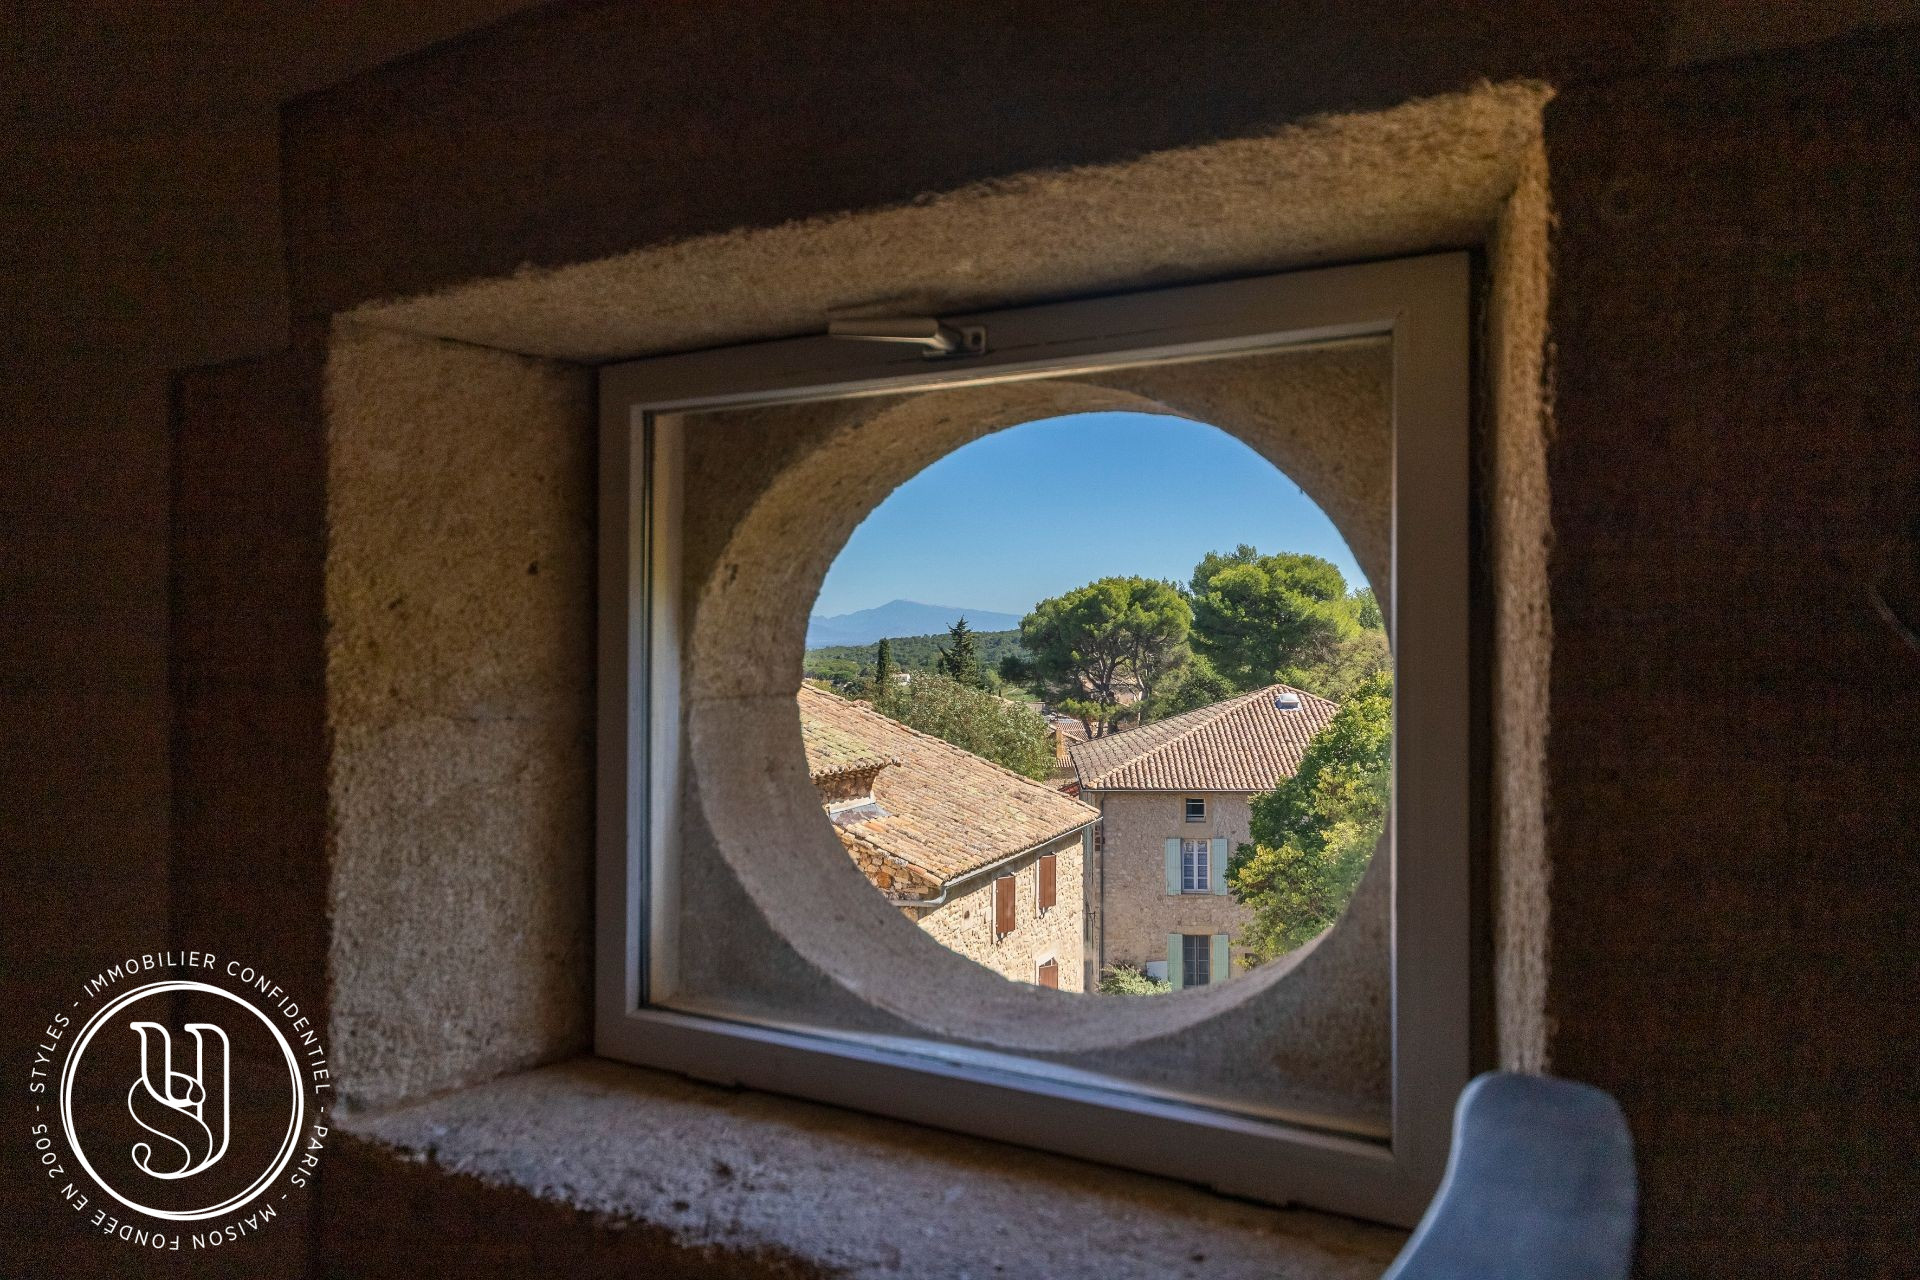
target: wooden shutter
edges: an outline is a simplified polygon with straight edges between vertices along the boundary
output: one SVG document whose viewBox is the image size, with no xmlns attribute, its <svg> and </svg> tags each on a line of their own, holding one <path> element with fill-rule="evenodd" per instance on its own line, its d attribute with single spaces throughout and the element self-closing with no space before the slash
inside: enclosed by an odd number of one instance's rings
<svg viewBox="0 0 1920 1280">
<path fill-rule="evenodd" d="M 1217 983 L 1228 980 L 1230 961 L 1229 935 L 1222 933 L 1211 936 L 1209 983 Z"/>
<path fill-rule="evenodd" d="M 1038 966 L 1038 985 L 1045 988 L 1059 989 L 1059 966 L 1057 961 L 1051 959 Z"/>
<path fill-rule="evenodd" d="M 1225 838 L 1215 838 L 1210 841 L 1209 857 L 1211 886 L 1211 892 L 1216 895 L 1224 895 L 1228 893 L 1226 876 L 1229 857 L 1228 842 Z"/>
<path fill-rule="evenodd" d="M 1165 868 L 1167 894 L 1178 895 L 1182 889 L 1181 866 L 1181 841 L 1177 838 L 1168 838 L 1165 843 Z"/>
<path fill-rule="evenodd" d="M 1013 932 L 1016 926 L 1016 893 L 1017 881 L 1013 875 L 1003 875 L 995 879 L 993 892 L 994 930 L 996 936 L 1004 936 Z"/>
<path fill-rule="evenodd" d="M 1172 988 L 1177 991 L 1183 987 L 1183 935 L 1171 932 L 1167 937 L 1167 978 Z"/>
<path fill-rule="evenodd" d="M 1049 854 L 1039 858 L 1037 867 L 1036 909 L 1041 912 L 1050 909 L 1056 905 L 1057 893 L 1057 855 Z"/>
</svg>

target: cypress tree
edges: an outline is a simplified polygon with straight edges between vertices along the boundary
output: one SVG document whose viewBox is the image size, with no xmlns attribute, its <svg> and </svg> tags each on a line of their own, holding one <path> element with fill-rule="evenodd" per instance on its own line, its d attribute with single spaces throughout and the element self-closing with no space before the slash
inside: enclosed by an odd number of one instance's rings
<svg viewBox="0 0 1920 1280">
<path fill-rule="evenodd" d="M 894 671 L 890 639 L 883 637 L 878 641 L 875 652 L 874 679 L 874 697 L 877 699 L 890 689 Z"/>
<path fill-rule="evenodd" d="M 950 647 L 942 645 L 938 662 L 939 670 L 957 683 L 973 688 L 984 687 L 985 681 L 972 631 L 965 618 L 961 616 L 949 629 Z"/>
</svg>

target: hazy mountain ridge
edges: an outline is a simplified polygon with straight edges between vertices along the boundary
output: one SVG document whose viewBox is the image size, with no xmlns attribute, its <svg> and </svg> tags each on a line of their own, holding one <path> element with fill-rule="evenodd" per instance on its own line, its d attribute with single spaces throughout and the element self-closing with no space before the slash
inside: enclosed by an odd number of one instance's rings
<svg viewBox="0 0 1920 1280">
<path fill-rule="evenodd" d="M 904 600 L 894 600 L 880 606 L 839 615 L 810 617 L 805 642 L 808 648 L 872 644 L 884 637 L 924 636 L 944 633 L 958 618 L 965 617 L 972 629 L 983 632 L 1012 630 L 1018 627 L 1021 616 L 996 611 L 927 604 Z"/>
</svg>

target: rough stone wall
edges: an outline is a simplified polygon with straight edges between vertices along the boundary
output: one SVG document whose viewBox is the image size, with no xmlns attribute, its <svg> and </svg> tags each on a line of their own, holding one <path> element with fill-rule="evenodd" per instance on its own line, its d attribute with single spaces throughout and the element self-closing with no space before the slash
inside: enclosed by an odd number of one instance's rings
<svg viewBox="0 0 1920 1280">
<path fill-rule="evenodd" d="M 1168 933 L 1229 933 L 1234 974 L 1241 972 L 1245 951 L 1237 939 L 1251 912 L 1228 896 L 1167 893 L 1164 857 L 1165 841 L 1170 838 L 1226 838 L 1230 849 L 1249 839 L 1250 797 L 1243 793 L 1210 793 L 1106 792 L 1085 795 L 1102 810 L 1102 966 L 1143 964 L 1168 959 Z M 1193 824 L 1184 821 L 1184 798 L 1201 794 L 1207 801 L 1207 821 Z"/>
<path fill-rule="evenodd" d="M 994 936 L 993 876 L 984 876 L 947 903 L 925 914 L 903 907 L 910 920 L 917 916 L 920 928 L 944 946 L 1012 980 L 1032 983 L 1037 962 L 1051 955 L 1059 963 L 1061 991 L 1083 991 L 1085 925 L 1082 842 L 1077 832 L 1007 868 L 1015 877 L 1015 930 L 1001 937 Z M 1056 905 L 1043 914 L 1036 912 L 1039 858 L 1049 851 L 1056 856 Z"/>
<path fill-rule="evenodd" d="M 930 897 L 938 891 L 937 883 L 919 869 L 892 855 L 882 853 L 868 846 L 844 841 L 854 863 L 877 889 L 895 894 Z"/>
<path fill-rule="evenodd" d="M 584 369 L 451 343 L 341 326 L 328 363 L 327 707 L 332 746 L 330 786 L 332 1049 L 345 1104 L 382 1105 L 582 1051 L 587 1046 L 592 864 L 592 397 Z"/>
</svg>

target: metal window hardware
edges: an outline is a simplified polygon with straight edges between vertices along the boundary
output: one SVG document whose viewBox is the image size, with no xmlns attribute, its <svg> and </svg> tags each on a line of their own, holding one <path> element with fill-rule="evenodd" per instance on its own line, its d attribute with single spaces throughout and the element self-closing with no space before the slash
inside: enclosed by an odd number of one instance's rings
<svg viewBox="0 0 1920 1280">
<path fill-rule="evenodd" d="M 863 341 L 899 343 L 921 346 L 923 358 L 932 359 L 984 354 L 987 350 L 985 326 L 950 326 L 935 318 L 841 319 L 829 321 L 828 336 Z"/>
</svg>

